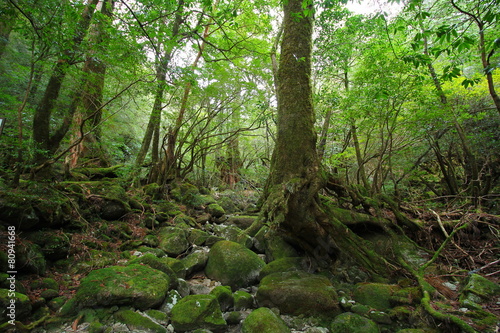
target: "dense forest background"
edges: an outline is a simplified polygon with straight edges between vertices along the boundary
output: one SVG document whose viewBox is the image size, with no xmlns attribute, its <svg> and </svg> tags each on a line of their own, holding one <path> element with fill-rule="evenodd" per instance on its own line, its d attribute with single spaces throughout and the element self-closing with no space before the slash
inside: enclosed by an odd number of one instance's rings
<svg viewBox="0 0 500 333">
<path fill-rule="evenodd" d="M 201 186 L 261 188 L 267 176 L 275 135 L 275 80 L 282 27 L 279 1 L 67 1 L 55 4 L 48 1 L 9 1 L 1 5 L 0 91 L 2 115 L 6 120 L 1 139 L 2 182 L 16 186 L 22 174 L 40 178 L 66 174 L 76 167 L 127 165 L 125 173 L 136 181 L 165 183 L 175 178 L 187 178 Z M 396 16 L 378 12 L 368 15 L 357 15 L 348 11 L 341 2 L 324 1 L 317 4 L 314 38 L 313 84 L 318 148 L 322 163 L 332 176 L 332 182 L 357 188 L 372 195 L 385 193 L 409 200 L 466 204 L 498 212 L 499 141 L 498 52 L 498 12 L 495 1 L 409 1 Z"/>
</svg>

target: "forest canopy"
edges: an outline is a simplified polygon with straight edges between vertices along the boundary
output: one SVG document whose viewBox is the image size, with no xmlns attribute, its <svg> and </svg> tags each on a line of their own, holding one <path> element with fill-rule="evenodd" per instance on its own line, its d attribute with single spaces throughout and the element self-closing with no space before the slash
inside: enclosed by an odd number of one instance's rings
<svg viewBox="0 0 500 333">
<path fill-rule="evenodd" d="M 9 0 L 2 3 L 0 76 L 1 116 L 6 119 L 1 141 L 2 180 L 16 185 L 22 175 L 51 178 L 79 167 L 126 165 L 126 172 L 137 181 L 164 183 L 176 178 L 187 178 L 202 186 L 262 188 L 268 172 L 276 134 L 276 78 L 282 33 L 280 1 L 74 1 L 62 2 Z M 351 13 L 342 2 L 320 1 L 314 8 L 313 98 L 321 163 L 336 181 L 348 186 L 354 185 L 371 194 L 386 193 L 419 200 L 438 198 L 447 201 L 459 198 L 496 210 L 500 163 L 498 149 L 500 106 L 497 93 L 499 60 L 498 13 L 495 1 L 438 1 L 408 1 L 396 16 L 381 12 L 365 15 Z"/>
</svg>

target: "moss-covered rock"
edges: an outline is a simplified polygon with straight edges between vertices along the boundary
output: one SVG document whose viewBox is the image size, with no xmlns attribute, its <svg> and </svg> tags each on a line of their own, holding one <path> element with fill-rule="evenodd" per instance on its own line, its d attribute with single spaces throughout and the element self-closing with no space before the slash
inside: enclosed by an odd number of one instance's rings
<svg viewBox="0 0 500 333">
<path fill-rule="evenodd" d="M 120 266 L 113 266 L 97 270 L 91 272 L 82 280 L 79 288 L 76 294 L 75 299 L 79 307 L 107 306 L 118 305 L 132 305 L 136 308 L 142 310 L 159 306 L 165 297 L 170 285 L 170 279 L 168 275 L 160 271 L 144 265 L 132 264 L 124 267 Z"/>
<path fill-rule="evenodd" d="M 187 239 L 188 233 L 184 229 L 176 227 L 164 227 L 159 230 L 158 235 L 159 239 L 159 243 L 158 247 L 167 253 L 167 254 L 175 257 L 184 252 L 189 248 L 189 243 Z"/>
<path fill-rule="evenodd" d="M 41 279 L 35 280 L 30 284 L 30 288 L 34 290 L 35 289 L 52 289 L 56 290 L 60 289 L 58 284 L 54 279 L 50 278 L 43 278 Z"/>
<path fill-rule="evenodd" d="M 290 244 L 283 240 L 283 239 L 277 232 L 272 230 L 269 227 L 265 226 L 259 230 L 255 236 L 255 245 L 258 250 L 265 253 L 268 261 L 272 261 L 278 259 L 286 257 L 297 257 L 298 255 L 297 251 Z"/>
<path fill-rule="evenodd" d="M 127 325 L 128 329 L 132 331 L 148 332 L 153 333 L 165 333 L 167 332 L 166 328 L 153 321 L 149 318 L 131 310 L 125 309 L 119 311 L 114 314 L 114 317 L 117 321 Z"/>
<path fill-rule="evenodd" d="M 379 333 L 379 328 L 374 322 L 367 318 L 366 318 L 354 313 L 346 312 L 337 316 L 333 321 L 330 327 L 331 332 L 346 333 Z"/>
<path fill-rule="evenodd" d="M 326 277 L 298 271 L 271 274 L 262 279 L 256 295 L 258 305 L 272 308 L 276 306 L 282 313 L 295 315 L 324 316 L 331 316 L 340 312 L 337 295 L 331 283 Z"/>
<path fill-rule="evenodd" d="M 257 218 L 256 216 L 242 215 L 235 215 L 233 216 L 229 216 L 227 222 L 226 220 L 226 224 L 231 225 L 233 225 L 243 230 L 249 228 L 256 219 Z"/>
<path fill-rule="evenodd" d="M 391 302 L 393 295 L 397 293 L 400 289 L 399 285 L 394 285 L 378 283 L 360 283 L 357 284 L 353 294 L 353 297 L 355 301 L 365 305 L 367 305 L 375 309 L 384 311 L 390 309 L 392 305 Z"/>
<path fill-rule="evenodd" d="M 234 298 L 232 292 L 230 288 L 225 286 L 218 286 L 216 287 L 210 291 L 210 295 L 214 295 L 217 299 L 221 308 L 222 311 L 226 311 L 233 307 L 234 305 Z"/>
<path fill-rule="evenodd" d="M 142 256 L 132 259 L 128 264 L 142 264 L 147 265 L 152 268 L 161 271 L 169 276 L 169 280 L 171 284 L 171 287 L 175 287 L 175 282 L 177 278 L 177 274 L 173 270 L 167 263 L 163 258 L 159 258 L 151 253 L 147 253 Z"/>
<path fill-rule="evenodd" d="M 183 279 L 186 277 L 187 271 L 183 261 L 179 259 L 168 257 L 162 257 L 161 260 L 171 267 L 170 268 L 174 271 L 174 272 L 178 278 L 182 278 Z"/>
<path fill-rule="evenodd" d="M 108 221 L 113 221 L 121 219 L 131 211 L 131 209 L 128 202 L 115 199 L 105 199 L 105 202 L 101 205 L 99 215 L 102 218 Z"/>
<path fill-rule="evenodd" d="M 173 187 L 170 191 L 170 195 L 173 199 L 186 205 L 195 208 L 201 208 L 210 201 L 203 195 L 201 195 L 197 187 L 191 184 L 185 182 L 183 183 L 174 183 Z"/>
<path fill-rule="evenodd" d="M 32 183 L 28 187 L 14 191 L 2 191 L 0 194 L 0 219 L 7 224 L 15 226 L 17 230 L 31 230 L 45 228 L 56 228 L 68 224 L 71 220 L 72 213 L 74 205 L 71 203 L 71 199 L 53 187 L 45 184 Z"/>
<path fill-rule="evenodd" d="M 467 283 L 463 289 L 460 299 L 461 302 L 469 301 L 473 302 L 478 303 L 489 301 L 494 297 L 500 294 L 500 285 L 497 284 L 478 274 L 472 274 L 468 279 Z"/>
<path fill-rule="evenodd" d="M 21 321 L 25 319 L 31 314 L 32 308 L 31 302 L 27 296 L 23 294 L 13 291 L 9 289 L 0 289 L 0 320 L 3 322 L 14 320 Z"/>
<path fill-rule="evenodd" d="M 241 329 L 242 333 L 262 333 L 266 332 L 281 333 L 288 333 L 292 331 L 288 328 L 284 321 L 281 318 L 268 308 L 262 307 L 251 312 L 248 316 L 242 323 Z"/>
<path fill-rule="evenodd" d="M 64 305 L 67 300 L 65 297 L 61 296 L 51 299 L 47 304 L 48 308 L 52 311 L 56 312 L 57 311 Z"/>
<path fill-rule="evenodd" d="M 210 235 L 206 232 L 202 230 L 198 229 L 192 229 L 189 234 L 188 239 L 189 243 L 199 246 L 205 245 L 204 244 L 209 237 Z"/>
<path fill-rule="evenodd" d="M 227 325 L 227 324 L 223 317 L 218 301 L 214 295 L 189 295 L 181 300 L 173 306 L 171 313 L 171 321 L 176 331 L 180 331 L 180 332 L 197 329 L 208 329 L 214 331 L 224 331 Z"/>
<path fill-rule="evenodd" d="M 238 290 L 233 294 L 234 302 L 234 308 L 236 311 L 248 309 L 253 308 L 254 304 L 254 300 L 252 295 L 246 291 Z"/>
<path fill-rule="evenodd" d="M 230 286 L 234 289 L 248 286 L 254 283 L 257 279 L 260 271 L 265 264 L 263 260 L 256 254 L 242 245 L 234 242 L 226 241 L 219 241 L 211 249 L 205 271 L 209 278 L 219 281 L 224 285 Z"/>
<path fill-rule="evenodd" d="M 274 273 L 290 271 L 296 271 L 303 270 L 304 259 L 300 257 L 287 257 L 281 258 L 270 262 L 260 271 L 259 278 L 261 279 L 268 275 Z"/>
<path fill-rule="evenodd" d="M 206 211 L 214 217 L 217 218 L 219 218 L 226 214 L 225 211 L 219 204 L 215 203 L 212 203 L 207 206 Z"/>
<path fill-rule="evenodd" d="M 59 297 L 59 291 L 52 289 L 46 289 L 40 293 L 40 296 L 44 298 L 45 300 L 49 301 L 57 297 Z"/>
<path fill-rule="evenodd" d="M 181 260 L 186 268 L 186 275 L 188 276 L 195 272 L 202 271 L 205 267 L 208 260 L 208 250 L 204 248 L 197 249 Z"/>
<path fill-rule="evenodd" d="M 33 273 L 41 275 L 45 274 L 47 263 L 40 246 L 36 244 L 29 242 L 24 242 L 16 246 L 16 266 L 18 270 L 24 273 Z"/>
<path fill-rule="evenodd" d="M 238 243 L 243 245 L 247 248 L 251 248 L 253 246 L 253 242 L 252 238 L 236 226 L 226 225 L 214 225 L 213 232 L 217 235 L 227 240 Z"/>
<path fill-rule="evenodd" d="M 165 300 L 160 309 L 161 310 L 169 315 L 174 305 L 178 303 L 182 297 L 178 291 L 174 289 L 169 291 Z"/>
<path fill-rule="evenodd" d="M 70 245 L 70 236 L 62 232 L 48 231 L 37 231 L 39 232 L 30 233 L 26 235 L 26 239 L 40 246 L 41 251 L 46 259 L 54 261 L 65 258 L 68 256 Z"/>
</svg>

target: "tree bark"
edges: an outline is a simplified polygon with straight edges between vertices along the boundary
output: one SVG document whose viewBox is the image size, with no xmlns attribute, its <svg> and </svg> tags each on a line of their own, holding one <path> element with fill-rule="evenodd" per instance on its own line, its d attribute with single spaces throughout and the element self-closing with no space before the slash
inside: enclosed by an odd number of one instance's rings
<svg viewBox="0 0 500 333">
<path fill-rule="evenodd" d="M 46 88 L 42 99 L 36 108 L 33 120 L 33 137 L 35 149 L 34 162 L 37 164 L 41 164 L 49 158 L 50 152 L 55 150 L 55 146 L 59 145 L 60 141 L 54 142 L 51 138 L 50 128 L 52 111 L 61 89 L 62 84 L 73 57 L 73 53 L 83 40 L 87 32 L 96 6 L 99 0 L 90 0 L 83 12 L 77 25 L 76 31 L 72 41 L 72 48 L 65 51 L 63 57 L 59 59 L 54 68 Z"/>
<path fill-rule="evenodd" d="M 159 163 L 159 134 L 161 119 L 161 112 L 163 108 L 163 102 L 166 85 L 166 76 L 174 48 L 175 40 L 178 36 L 183 17 L 182 13 L 184 5 L 184 0 L 179 0 L 178 6 L 172 28 L 171 38 L 168 42 L 167 48 L 163 56 L 160 55 L 160 60 L 156 70 L 156 75 L 157 85 L 153 107 L 150 116 L 147 128 L 141 146 L 141 148 L 136 158 L 135 164 L 137 168 L 142 165 L 151 144 L 153 141 L 152 158 L 153 169 Z M 151 178 L 156 178 L 156 176 Z"/>
<path fill-rule="evenodd" d="M 376 276 L 385 271 L 385 260 L 375 253 L 366 242 L 347 228 L 325 204 L 320 201 L 318 192 L 326 183 L 326 177 L 322 169 L 316 147 L 316 134 L 314 128 L 314 114 L 310 76 L 311 70 L 312 30 L 313 24 L 312 3 L 304 9 L 302 0 L 289 0 L 284 3 L 284 30 L 278 75 L 278 116 L 276 144 L 271 163 L 270 173 L 264 191 L 260 218 L 248 231 L 249 235 L 259 228 L 259 223 L 267 223 L 270 227 L 280 231 L 288 241 L 301 248 L 315 258 L 317 262 L 329 262 L 333 259 L 341 257 L 351 261 L 354 260 Z"/>
<path fill-rule="evenodd" d="M 81 129 L 88 134 L 76 145 L 70 150 L 70 168 L 75 168 L 83 159 L 92 160 L 92 164 L 101 167 L 108 167 L 109 163 L 101 146 L 101 138 L 99 126 L 102 118 L 102 104 L 103 92 L 106 69 L 106 63 L 98 58 L 95 51 L 91 50 L 87 56 L 84 66 L 82 70 L 84 79 L 82 97 L 75 97 L 82 103 L 78 103 L 75 116 L 73 121 L 74 125 L 73 139 L 78 141 L 78 137 L 82 136 Z M 106 45 L 107 36 L 105 22 L 99 21 L 90 28 L 89 39 L 92 44 L 102 46 Z M 110 20 L 114 4 L 113 0 L 104 0 L 100 9 L 101 13 Z"/>
</svg>

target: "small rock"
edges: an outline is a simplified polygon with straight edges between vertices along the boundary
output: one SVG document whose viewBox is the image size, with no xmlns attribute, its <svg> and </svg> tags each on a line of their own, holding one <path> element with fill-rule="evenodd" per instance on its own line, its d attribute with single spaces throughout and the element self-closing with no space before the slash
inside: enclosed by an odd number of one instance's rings
<svg viewBox="0 0 500 333">
<path fill-rule="evenodd" d="M 379 333 L 379 329 L 377 325 L 373 321 L 369 319 L 354 313 L 349 312 L 345 312 L 337 316 L 333 321 L 330 327 L 331 332 L 338 332 L 361 333 Z"/>
<path fill-rule="evenodd" d="M 241 329 L 242 333 L 262 333 L 266 332 L 273 333 L 287 333 L 292 332 L 281 318 L 268 308 L 262 307 L 251 312 L 248 316 L 242 323 Z"/>
<path fill-rule="evenodd" d="M 184 332 L 185 331 L 203 328 L 209 329 L 215 331 L 222 331 L 226 328 L 227 324 L 223 317 L 218 301 L 214 295 L 190 295 L 180 300 L 172 309 L 171 314 L 171 322 L 176 331 Z"/>
</svg>

